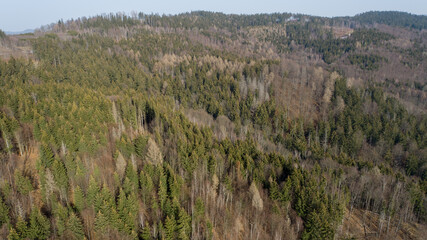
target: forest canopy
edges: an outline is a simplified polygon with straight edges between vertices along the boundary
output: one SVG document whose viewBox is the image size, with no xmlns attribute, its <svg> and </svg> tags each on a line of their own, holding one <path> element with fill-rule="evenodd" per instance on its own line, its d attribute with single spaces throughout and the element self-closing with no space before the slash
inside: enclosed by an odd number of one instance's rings
<svg viewBox="0 0 427 240">
<path fill-rule="evenodd" d="M 426 36 L 421 30 L 426 17 L 394 12 L 370 12 L 351 18 L 324 18 L 286 13 L 278 14 L 234 15 L 208 12 L 193 12 L 169 16 L 138 13 L 132 15 L 112 14 L 59 22 L 38 30 L 33 34 L 3 37 L 0 46 L 6 50 L 0 66 L 0 239 L 346 239 L 366 237 L 368 233 L 378 238 L 410 238 L 408 231 L 420 237 L 427 221 L 427 197 Z M 371 27 L 374 22 L 388 25 L 393 28 Z"/>
</svg>

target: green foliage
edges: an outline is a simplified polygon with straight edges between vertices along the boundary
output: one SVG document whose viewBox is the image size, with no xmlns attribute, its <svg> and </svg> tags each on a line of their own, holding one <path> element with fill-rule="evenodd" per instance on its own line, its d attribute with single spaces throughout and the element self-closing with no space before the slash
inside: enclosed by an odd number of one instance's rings
<svg viewBox="0 0 427 240">
<path fill-rule="evenodd" d="M 372 55 L 374 54 L 369 55 L 351 54 L 353 55 L 349 55 L 348 58 L 351 64 L 359 66 L 361 69 L 366 70 L 376 70 L 379 68 L 379 64 L 384 61 L 388 61 L 385 58 L 377 55 Z"/>
<path fill-rule="evenodd" d="M 185 240 L 190 239 L 191 227 L 191 218 L 183 208 L 180 208 L 177 222 L 178 238 L 179 239 Z"/>
<path fill-rule="evenodd" d="M 146 203 L 149 197 L 151 196 L 154 186 L 152 179 L 149 174 L 146 173 L 141 171 L 140 176 L 140 180 L 141 192 L 144 203 Z"/>
<path fill-rule="evenodd" d="M 132 164 L 130 163 L 128 163 L 125 172 L 125 180 L 123 184 L 123 187 L 126 194 L 130 194 L 132 192 L 137 192 L 139 184 L 138 174 L 136 170 Z"/>
<path fill-rule="evenodd" d="M 8 224 L 10 220 L 9 217 L 9 208 L 4 202 L 2 198 L 0 196 L 0 226 L 2 226 L 4 224 Z"/>
<path fill-rule="evenodd" d="M 6 36 L 5 32 L 0 29 L 0 39 L 4 39 Z"/>
<path fill-rule="evenodd" d="M 205 213 L 205 208 L 203 200 L 201 198 L 197 198 L 196 200 L 195 207 L 195 216 L 198 218 L 203 218 Z"/>
<path fill-rule="evenodd" d="M 424 194 L 421 190 L 419 185 L 417 184 L 411 184 L 410 189 L 410 198 L 411 202 L 414 206 L 414 213 L 423 220 L 426 220 L 426 216 L 427 212 L 426 204 L 427 202 L 423 195 Z"/>
<path fill-rule="evenodd" d="M 105 232 L 105 229 L 108 228 L 109 224 L 109 220 L 107 216 L 105 216 L 102 212 L 98 211 L 97 215 L 96 213 L 95 224 L 95 230 L 101 233 Z"/>
<path fill-rule="evenodd" d="M 375 23 L 385 24 L 393 26 L 398 26 L 411 28 L 415 29 L 419 29 L 419 30 L 427 28 L 427 17 L 423 15 L 417 15 L 404 12 L 392 11 L 385 11 L 381 12 L 377 11 L 372 11 L 361 14 L 355 16 L 355 20 L 359 21 L 362 23 L 374 24 Z"/>
<path fill-rule="evenodd" d="M 54 214 L 56 231 L 59 236 L 61 236 L 63 235 L 65 230 L 66 230 L 66 222 L 68 218 L 68 209 L 60 204 L 61 203 L 57 203 L 54 210 L 53 211 Z"/>
<path fill-rule="evenodd" d="M 78 32 L 76 31 L 71 30 L 67 32 L 69 35 L 73 36 L 77 36 L 78 34 Z"/>
<path fill-rule="evenodd" d="M 323 205 L 322 208 L 323 212 L 320 213 L 312 212 L 308 215 L 307 220 L 305 224 L 306 230 L 303 232 L 302 239 L 334 239 L 334 233 L 333 228 L 329 225 L 327 220 L 326 209 L 325 210 Z"/>
<path fill-rule="evenodd" d="M 50 235 L 50 223 L 47 217 L 42 214 L 39 209 L 38 209 L 34 207 L 31 212 L 29 221 L 28 236 L 32 239 L 47 239 Z"/>
<path fill-rule="evenodd" d="M 29 178 L 22 175 L 19 170 L 15 170 L 14 177 L 16 188 L 17 186 L 17 191 L 22 194 L 25 195 L 29 194 L 29 192 L 33 190 L 33 187 L 30 179 Z"/>
<path fill-rule="evenodd" d="M 148 141 L 148 138 L 140 135 L 134 141 L 135 153 L 136 151 L 137 156 L 143 159 L 145 157 L 146 153 L 146 149 Z"/>
<path fill-rule="evenodd" d="M 291 24 L 286 26 L 286 35 L 279 35 L 271 34 L 268 38 L 271 42 L 277 46 L 279 50 L 285 51 L 293 49 L 292 45 L 296 43 L 306 48 L 309 48 L 320 54 L 325 62 L 329 64 L 335 61 L 340 56 L 345 53 L 350 53 L 355 51 L 359 42 L 363 48 L 364 47 L 375 45 L 382 45 L 384 42 L 394 38 L 391 34 L 384 33 L 374 29 L 368 29 L 360 28 L 355 30 L 351 35 L 341 39 L 334 37 L 331 31 L 326 31 L 319 27 L 319 23 L 313 22 L 308 22 L 304 24 Z"/>
<path fill-rule="evenodd" d="M 89 206 L 93 206 L 95 203 L 98 192 L 99 194 L 100 188 L 98 184 L 93 176 L 90 176 L 89 185 L 86 193 L 86 197 L 87 203 Z"/>
<path fill-rule="evenodd" d="M 16 226 L 16 231 L 18 234 L 20 238 L 20 239 L 24 239 L 29 237 L 29 229 L 27 223 L 24 219 L 19 216 L 18 215 Z"/>
<path fill-rule="evenodd" d="M 120 191 L 117 202 L 117 211 L 121 220 L 123 221 L 124 226 L 123 231 L 124 231 L 130 234 L 134 231 L 136 231 L 136 220 L 138 209 L 137 202 L 137 198 L 134 192 L 130 193 L 127 197 L 125 193 L 121 188 Z"/>
<path fill-rule="evenodd" d="M 318 165 L 310 172 L 298 169 L 290 177 L 294 197 L 293 202 L 294 207 L 298 214 L 306 221 L 305 228 L 303 235 L 303 239 L 333 239 L 336 224 L 339 223 L 343 216 L 343 209 L 347 202 L 343 202 L 343 196 L 329 195 L 325 190 L 325 181 L 321 174 L 319 166 Z"/>
<path fill-rule="evenodd" d="M 152 239 L 150 231 L 150 228 L 148 224 L 146 224 L 142 229 L 140 234 L 140 238 L 144 240 L 148 240 Z"/>
<path fill-rule="evenodd" d="M 176 239 L 176 222 L 174 218 L 170 218 L 168 215 L 165 220 L 165 225 L 164 223 L 165 231 L 165 239 L 170 240 Z"/>
<path fill-rule="evenodd" d="M 96 238 L 112 237 L 127 239 L 143 238 L 186 239 L 194 238 L 211 239 L 214 233 L 227 233 L 239 217 L 243 224 L 259 221 L 253 230 L 262 229 L 269 238 L 281 221 L 275 222 L 272 214 L 288 215 L 295 211 L 304 221 L 303 239 L 332 239 L 341 220 L 351 194 L 354 206 L 376 211 L 385 211 L 391 218 L 403 210 L 410 216 L 410 208 L 419 221 L 426 221 L 427 161 L 425 156 L 427 124 L 425 114 L 413 115 L 395 99 L 374 84 L 353 89 L 344 78 L 336 78 L 334 86 L 328 86 L 327 72 L 284 60 L 288 54 L 292 58 L 305 51 L 306 64 L 316 63 L 318 55 L 330 66 L 326 69 L 341 71 L 341 64 L 349 64 L 340 56 L 348 56 L 348 61 L 364 70 L 375 70 L 388 62 L 376 49 L 386 49 L 403 56 L 401 61 L 416 68 L 424 59 L 425 47 L 422 40 L 412 40 L 413 46 L 405 50 L 394 48 L 394 36 L 356 22 L 351 18 L 325 18 L 286 14 L 230 15 L 206 12 L 192 12 L 173 16 L 147 15 L 141 13 L 132 17 L 112 14 L 59 23 L 53 27 L 55 32 L 32 37 L 34 60 L 12 59 L 0 62 L 0 157 L 14 170 L 13 160 L 25 158 L 25 170 L 37 156 L 36 172 L 14 172 L 12 184 L 2 179 L 0 203 L 0 225 L 8 224 L 10 238 L 31 239 L 62 238 L 85 239 L 85 232 Z M 368 183 L 352 194 L 347 191 L 361 182 L 358 174 L 387 182 L 383 186 L 400 189 L 399 195 L 409 196 L 410 202 L 394 202 L 387 193 L 377 197 Z M 254 218 L 247 187 L 253 181 L 259 186 L 265 210 Z M 41 210 L 34 206 L 28 219 L 25 204 L 39 198 L 39 192 L 43 201 Z M 336 27 L 355 30 L 341 39 L 335 32 Z M 331 102 L 316 102 L 327 90 L 332 90 Z M 412 83 L 417 94 L 426 87 L 418 79 Z M 392 19 L 378 20 L 385 16 L 374 16 L 372 21 L 396 25 Z M 119 172 L 117 161 L 119 151 L 125 159 Z M 313 88 L 313 99 L 306 99 L 303 92 Z M 293 101 L 296 94 L 301 94 L 299 108 Z M 224 213 L 220 221 L 210 218 L 217 213 Z M 397 14 L 403 18 L 422 20 L 422 18 Z M 425 28 L 416 22 L 411 28 Z M 323 83 L 329 89 L 320 89 Z"/>
<path fill-rule="evenodd" d="M 4 181 L 2 185 L 0 185 L 1 193 L 4 198 L 4 199 L 8 199 L 10 195 L 12 190 L 11 186 L 8 181 Z"/>
<path fill-rule="evenodd" d="M 74 205 L 77 211 L 80 212 L 85 208 L 85 197 L 83 192 L 79 186 L 78 186 L 74 189 L 73 194 Z"/>
<path fill-rule="evenodd" d="M 14 228 L 11 228 L 9 231 L 9 233 L 7 237 L 8 240 L 19 240 L 21 239 L 18 234 Z"/>
<path fill-rule="evenodd" d="M 65 191 L 68 189 L 68 177 L 66 169 L 62 161 L 56 160 L 53 163 L 52 167 L 52 171 L 55 181 L 60 189 L 64 189 L 62 190 Z"/>
<path fill-rule="evenodd" d="M 51 167 L 54 161 L 54 154 L 52 150 L 47 144 L 43 144 L 40 148 L 40 157 L 41 163 L 43 166 L 43 167 L 47 168 Z"/>
<path fill-rule="evenodd" d="M 70 233 L 70 234 L 66 236 L 71 239 L 84 239 L 85 235 L 84 234 L 83 227 L 80 219 L 72 212 L 69 217 L 66 223 L 66 227 L 68 232 Z"/>
<path fill-rule="evenodd" d="M 163 173 L 163 171 L 161 171 L 161 174 L 159 178 L 159 183 L 158 190 L 157 194 L 159 199 L 161 209 L 164 210 L 164 208 L 167 198 L 167 180 Z"/>
</svg>

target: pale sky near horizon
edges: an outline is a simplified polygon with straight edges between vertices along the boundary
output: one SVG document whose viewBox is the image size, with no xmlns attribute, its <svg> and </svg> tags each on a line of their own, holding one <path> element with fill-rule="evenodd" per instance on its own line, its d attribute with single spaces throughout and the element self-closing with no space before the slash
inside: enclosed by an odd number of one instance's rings
<svg viewBox="0 0 427 240">
<path fill-rule="evenodd" d="M 0 28 L 4 31 L 22 31 L 28 29 L 33 29 L 56 22 L 61 19 L 65 20 L 74 19 L 85 16 L 88 17 L 104 13 L 109 13 L 124 12 L 128 14 L 132 11 L 148 13 L 173 14 L 198 10 L 202 10 L 229 13 L 244 14 L 281 12 L 298 13 L 320 16 L 332 17 L 335 16 L 350 16 L 368 11 L 387 11 L 391 10 L 398 11 L 403 11 L 415 14 L 427 15 L 427 0 L 360 0 L 356 1 L 334 0 L 230 0 L 218 0 L 214 1 L 192 0 L 153 0 L 149 1 L 145 0 L 75 0 L 71 1 L 59 0 L 0 0 Z"/>
</svg>

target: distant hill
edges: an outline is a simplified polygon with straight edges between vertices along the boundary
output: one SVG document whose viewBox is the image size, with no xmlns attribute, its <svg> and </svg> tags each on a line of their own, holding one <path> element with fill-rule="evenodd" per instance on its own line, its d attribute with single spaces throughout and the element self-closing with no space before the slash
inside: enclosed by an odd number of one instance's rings
<svg viewBox="0 0 427 240">
<path fill-rule="evenodd" d="M 416 15 L 404 12 L 394 11 L 372 11 L 356 15 L 353 19 L 363 24 L 370 24 L 377 23 L 384 24 L 392 26 L 401 27 L 407 27 L 420 30 L 423 29 L 427 29 L 427 15 Z"/>
<path fill-rule="evenodd" d="M 6 35 L 17 35 L 30 33 L 34 33 L 34 29 L 25 29 L 27 30 L 19 31 L 5 31 Z"/>
</svg>

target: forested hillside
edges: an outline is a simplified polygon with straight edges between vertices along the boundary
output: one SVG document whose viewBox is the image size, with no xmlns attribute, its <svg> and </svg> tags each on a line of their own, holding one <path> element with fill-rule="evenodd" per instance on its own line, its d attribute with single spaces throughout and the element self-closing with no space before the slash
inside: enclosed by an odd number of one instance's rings
<svg viewBox="0 0 427 240">
<path fill-rule="evenodd" d="M 230 15 L 207 12 L 194 12 L 177 15 L 114 14 L 63 21 L 43 27 L 32 34 L 9 36 L 0 31 L 0 239 L 358 239 L 422 239 L 427 233 L 427 38 L 425 17 L 395 12 L 372 12 L 344 18 L 327 18 L 289 14 Z"/>
</svg>

